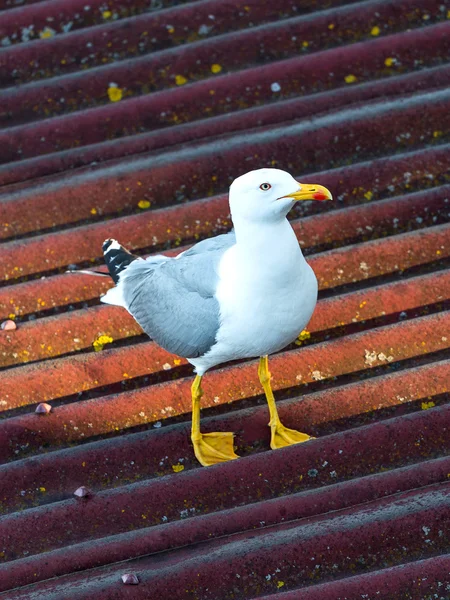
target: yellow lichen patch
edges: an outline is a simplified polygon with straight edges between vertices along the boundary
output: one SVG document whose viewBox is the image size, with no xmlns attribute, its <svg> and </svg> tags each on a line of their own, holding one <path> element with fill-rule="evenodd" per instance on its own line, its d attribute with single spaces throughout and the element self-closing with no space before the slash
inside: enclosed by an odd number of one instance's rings
<svg viewBox="0 0 450 600">
<path fill-rule="evenodd" d="M 110 84 L 107 91 L 108 96 L 110 101 L 112 102 L 116 102 L 121 100 L 123 96 L 123 90 L 116 84 Z"/>
<path fill-rule="evenodd" d="M 439 130 L 437 130 L 433 132 L 433 136 L 434 138 L 438 138 L 442 136 L 443 134 L 443 132 Z"/>
<path fill-rule="evenodd" d="M 173 34 L 175 31 L 174 27 L 172 26 L 167 26 L 167 29 L 168 33 Z"/>
<path fill-rule="evenodd" d="M 151 202 L 143 199 L 138 202 L 138 207 L 141 209 L 147 209 L 151 206 Z"/>
<path fill-rule="evenodd" d="M 364 195 L 365 198 L 370 201 L 373 197 L 373 193 L 369 190 L 370 191 L 367 191 Z"/>
<path fill-rule="evenodd" d="M 96 208 L 92 208 L 90 211 L 90 212 L 92 215 L 96 215 L 97 214 L 97 210 Z"/>
<path fill-rule="evenodd" d="M 357 77 L 355 75 L 351 74 L 350 74 L 345 77 L 345 82 L 349 84 L 353 83 L 357 81 Z"/>
<path fill-rule="evenodd" d="M 184 76 L 180 75 L 176 75 L 175 78 L 175 83 L 180 86 L 185 84 L 186 82 L 187 84 L 187 80 Z"/>
<path fill-rule="evenodd" d="M 46 488 L 41 486 L 39 489 L 39 491 L 43 493 L 46 492 Z"/>
<path fill-rule="evenodd" d="M 100 335 L 93 343 L 93 347 L 96 352 L 99 351 L 103 350 L 104 345 L 111 343 L 114 341 L 112 337 L 107 335 Z"/>
<path fill-rule="evenodd" d="M 328 26 L 328 29 L 333 30 L 335 28 L 335 24 L 334 23 L 330 23 Z"/>
<path fill-rule="evenodd" d="M 220 73 L 222 70 L 222 66 L 219 64 L 216 63 L 211 66 L 211 72 L 215 74 Z"/>
<path fill-rule="evenodd" d="M 390 67 L 394 65 L 395 61 L 395 59 L 391 57 L 387 57 L 384 62 L 385 66 Z"/>
<path fill-rule="evenodd" d="M 16 316 L 14 313 L 10 313 L 8 316 L 9 319 L 11 320 L 15 320 Z"/>
<path fill-rule="evenodd" d="M 109 10 L 104 10 L 102 13 L 102 17 L 105 19 L 110 19 L 112 16 L 112 12 Z"/>
<path fill-rule="evenodd" d="M 307 48 L 309 46 L 309 42 L 307 41 L 303 41 L 302 43 L 302 47 Z"/>
<path fill-rule="evenodd" d="M 277 588 L 280 588 L 284 586 L 286 584 L 282 581 L 278 581 L 277 584 Z"/>
<path fill-rule="evenodd" d="M 178 464 L 172 466 L 173 471 L 176 473 L 180 472 L 184 470 L 184 466 L 182 464 L 178 463 Z"/>
<path fill-rule="evenodd" d="M 46 27 L 39 33 L 40 39 L 47 39 L 52 37 L 57 33 L 53 29 L 49 27 Z"/>
<path fill-rule="evenodd" d="M 434 407 L 435 405 L 435 403 L 431 401 L 429 402 L 422 402 L 421 405 L 422 410 L 426 410 Z"/>
<path fill-rule="evenodd" d="M 380 33 L 380 28 L 378 26 L 374 26 L 371 30 L 370 34 L 373 36 L 378 36 Z"/>
<path fill-rule="evenodd" d="M 307 330 L 303 330 L 298 336 L 295 342 L 296 345 L 301 346 L 303 343 L 305 341 L 309 339 L 310 339 L 311 335 Z"/>
</svg>

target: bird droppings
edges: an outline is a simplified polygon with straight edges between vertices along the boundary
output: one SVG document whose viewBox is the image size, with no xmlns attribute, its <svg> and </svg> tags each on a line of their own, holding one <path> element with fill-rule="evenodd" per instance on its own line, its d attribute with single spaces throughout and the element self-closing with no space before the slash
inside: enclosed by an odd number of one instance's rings
<svg viewBox="0 0 450 600">
<path fill-rule="evenodd" d="M 124 585 L 135 585 L 139 584 L 139 580 L 138 576 L 134 573 L 128 573 L 121 576 L 121 579 Z"/>
<path fill-rule="evenodd" d="M 85 486 L 79 486 L 81 487 L 77 488 L 73 494 L 77 499 L 86 499 L 92 496 L 92 491 L 91 493 L 90 489 Z"/>
<path fill-rule="evenodd" d="M 1 113 L 8 143 L 3 144 L 0 176 L 5 192 L 1 218 L 3 286 L 0 290 L 1 322 L 17 314 L 17 331 L 0 331 L 3 480 L 2 515 L 0 581 L 11 588 L 32 584 L 37 596 L 75 576 L 86 595 L 136 595 L 120 579 L 138 565 L 143 597 L 230 595 L 253 598 L 291 590 L 314 595 L 316 586 L 325 583 L 335 599 L 362 577 L 361 598 L 393 585 L 392 597 L 413 592 L 446 597 L 443 557 L 449 544 L 441 487 L 449 482 L 447 398 L 448 306 L 448 169 L 448 25 L 443 3 L 352 3 L 319 1 L 312 11 L 294 2 L 256 3 L 230 11 L 229 3 L 153 1 L 118 6 L 103 0 L 95 5 L 4 0 L 3 23 L 16 14 L 19 24 L 1 33 L 10 68 L 5 70 Z M 246 155 L 252 167 L 281 166 L 296 175 L 315 172 L 340 201 L 314 211 L 307 203 L 295 206 L 292 215 L 297 234 L 320 281 L 319 305 L 307 339 L 270 359 L 277 404 L 290 427 L 302 428 L 318 440 L 278 451 L 269 451 L 268 420 L 254 366 L 245 362 L 212 372 L 202 403 L 206 419 L 236 433 L 235 447 L 246 458 L 200 473 L 189 447 L 189 367 L 155 348 L 118 308 L 97 306 L 110 284 L 104 277 L 58 274 L 69 264 L 98 270 L 99 243 L 113 231 L 141 255 L 187 245 L 230 229 L 224 197 L 228 180 L 245 169 Z M 178 553 L 187 555 L 211 537 L 218 551 L 202 560 L 177 562 Z M 70 499 L 73 489 L 96 482 L 93 502 Z M 115 341 L 95 354 L 92 342 L 104 333 Z M 43 399 L 55 409 L 46 419 L 32 412 Z M 106 91 L 111 81 L 124 91 L 121 100 L 112 103 Z M 245 543 L 227 558 L 226 548 L 235 533 Z M 107 543 L 118 539 L 113 564 L 108 563 Z M 98 568 L 109 572 L 101 586 L 90 576 Z M 410 590 L 400 576 L 407 571 L 419 586 Z M 41 41 L 39 33 L 48 24 L 56 36 Z M 365 349 L 376 354 L 372 370 L 365 362 Z M 313 369 L 328 376 L 311 384 Z M 185 76 L 187 85 L 176 86 L 175 73 Z M 152 203 L 148 211 L 137 206 L 142 198 Z M 223 71 L 213 75 L 210 65 L 218 63 Z M 369 266 L 368 277 L 359 267 L 361 260 Z M 386 67 L 385 57 L 399 61 Z M 54 549 L 60 559 L 49 560 Z"/>
<path fill-rule="evenodd" d="M 35 410 L 35 412 L 36 414 L 45 415 L 50 413 L 52 409 L 51 405 L 47 403 L 39 403 Z"/>
<path fill-rule="evenodd" d="M 277 82 L 275 82 L 270 85 L 272 93 L 273 92 L 276 93 L 281 91 L 281 87 L 279 83 Z"/>
<path fill-rule="evenodd" d="M 314 381 L 318 381 L 322 380 L 326 378 L 327 377 L 318 370 L 316 370 L 311 373 L 311 377 Z"/>
</svg>

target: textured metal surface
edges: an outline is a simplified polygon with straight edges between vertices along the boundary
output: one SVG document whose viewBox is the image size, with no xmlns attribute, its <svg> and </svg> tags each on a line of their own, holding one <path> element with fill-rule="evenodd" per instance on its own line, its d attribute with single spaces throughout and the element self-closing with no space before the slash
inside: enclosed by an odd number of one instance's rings
<svg viewBox="0 0 450 600">
<path fill-rule="evenodd" d="M 431 0 L 303 1 L 120 1 L 0 1 L 0 321 L 17 324 L 0 329 L 0 596 L 13 600 L 112 599 L 118 598 L 328 600 L 448 600 L 450 596 L 449 518 L 450 340 L 450 12 L 443 2 Z M 124 310 L 98 303 L 111 284 L 108 278 L 64 271 L 92 266 L 102 274 L 101 242 L 112 235 L 141 256 L 163 251 L 174 255 L 198 240 L 230 229 L 226 190 L 231 180 L 244 171 L 271 165 L 331 188 L 336 202 L 297 205 L 291 215 L 293 228 L 319 281 L 320 297 L 305 338 L 270 359 L 274 390 L 283 422 L 317 437 L 308 443 L 270 452 L 267 410 L 257 376 L 256 360 L 216 369 L 204 377 L 203 430 L 234 431 L 239 461 L 203 469 L 197 464 L 189 441 L 191 367 L 155 345 Z"/>
</svg>

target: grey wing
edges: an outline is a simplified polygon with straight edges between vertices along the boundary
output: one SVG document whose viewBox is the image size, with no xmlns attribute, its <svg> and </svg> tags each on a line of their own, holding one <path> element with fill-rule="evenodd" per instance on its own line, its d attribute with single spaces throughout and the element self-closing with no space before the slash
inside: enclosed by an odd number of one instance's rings
<svg viewBox="0 0 450 600">
<path fill-rule="evenodd" d="M 220 312 L 215 293 L 218 281 L 217 267 L 224 252 L 235 243 L 234 232 L 200 242 L 177 258 L 171 258 L 160 262 L 137 260 L 131 263 L 120 282 L 127 308 L 148 335 L 165 349 L 180 356 L 192 358 L 204 355 L 214 344 L 219 326 Z"/>
</svg>

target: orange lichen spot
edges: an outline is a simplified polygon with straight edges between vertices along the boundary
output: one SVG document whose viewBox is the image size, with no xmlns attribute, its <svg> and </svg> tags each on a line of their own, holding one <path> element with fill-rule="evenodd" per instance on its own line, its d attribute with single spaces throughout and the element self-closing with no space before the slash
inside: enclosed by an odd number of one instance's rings
<svg viewBox="0 0 450 600">
<path fill-rule="evenodd" d="M 373 194 L 370 190 L 368 191 L 364 194 L 364 196 L 367 200 L 371 200 L 373 198 Z"/>
<path fill-rule="evenodd" d="M 175 359 L 173 360 L 174 364 L 174 365 L 179 366 L 181 363 L 181 359 Z"/>
<path fill-rule="evenodd" d="M 123 91 L 118 85 L 114 83 L 110 83 L 107 92 L 110 101 L 112 102 L 116 102 L 122 99 L 123 95 Z"/>
<path fill-rule="evenodd" d="M 357 77 L 351 73 L 344 78 L 346 83 L 349 84 L 353 83 L 357 81 Z"/>
<path fill-rule="evenodd" d="M 97 209 L 95 208 L 91 208 L 90 212 L 92 215 L 96 215 L 97 213 Z"/>
<path fill-rule="evenodd" d="M 49 27 L 46 27 L 39 33 L 40 39 L 47 39 L 53 37 L 56 33 L 56 31 Z"/>
<path fill-rule="evenodd" d="M 114 341 L 112 337 L 107 335 L 100 335 L 93 343 L 93 347 L 96 352 L 103 350 L 103 349 L 105 345 L 113 342 Z"/>
<path fill-rule="evenodd" d="M 371 29 L 370 34 L 373 36 L 378 36 L 380 33 L 380 28 L 377 26 L 375 26 Z"/>
<path fill-rule="evenodd" d="M 220 73 L 222 70 L 222 66 L 219 64 L 216 63 L 211 65 L 211 72 L 215 74 Z"/>
<path fill-rule="evenodd" d="M 176 75 L 175 77 L 175 81 L 176 85 L 180 85 L 179 86 L 183 85 L 187 83 L 187 80 L 184 76 L 180 75 Z"/>
<path fill-rule="evenodd" d="M 437 250 L 436 253 L 436 255 L 441 255 L 441 251 L 439 250 Z"/>
<path fill-rule="evenodd" d="M 435 405 L 436 404 L 432 401 L 428 402 L 422 402 L 421 405 L 422 410 L 426 410 L 434 407 Z"/>
<path fill-rule="evenodd" d="M 395 61 L 395 59 L 391 57 L 387 57 L 384 62 L 385 66 L 390 67 L 394 65 Z"/>
<path fill-rule="evenodd" d="M 212 95 L 216 94 L 215 93 L 215 90 L 211 89 L 210 91 L 209 89 L 209 94 Z"/>
<path fill-rule="evenodd" d="M 110 19 L 112 16 L 112 12 L 109 10 L 104 10 L 102 13 L 102 17 L 105 19 Z"/>
<path fill-rule="evenodd" d="M 172 466 L 173 471 L 176 473 L 180 472 L 184 470 L 184 466 L 182 464 L 178 463 L 178 464 Z"/>
<path fill-rule="evenodd" d="M 151 202 L 147 200 L 143 199 L 138 202 L 138 207 L 141 209 L 147 209 L 151 206 Z"/>
</svg>

